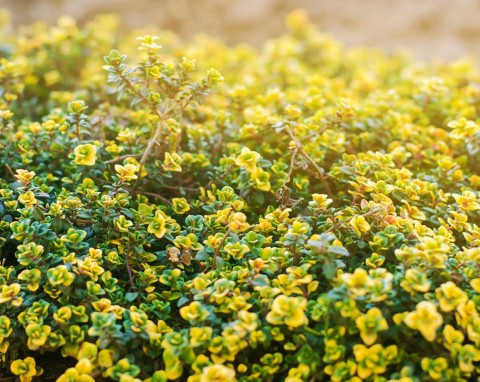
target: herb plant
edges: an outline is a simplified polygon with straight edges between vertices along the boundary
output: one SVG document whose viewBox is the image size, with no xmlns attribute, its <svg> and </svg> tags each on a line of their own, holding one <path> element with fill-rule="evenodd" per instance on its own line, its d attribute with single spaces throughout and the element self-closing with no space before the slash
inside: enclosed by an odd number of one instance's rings
<svg viewBox="0 0 480 382">
<path fill-rule="evenodd" d="M 288 16 L 289 34 L 267 42 L 260 51 L 244 45 L 231 48 L 205 35 L 187 44 L 168 31 L 120 31 L 118 18 L 102 15 L 81 28 L 71 18 L 62 18 L 55 27 L 37 23 L 9 34 L 7 13 L 1 13 L 0 65 L 0 375 L 24 382 L 50 377 L 55 363 L 59 382 L 129 381 L 159 382 L 306 381 L 474 381 L 480 374 L 480 178 L 478 156 L 480 145 L 480 73 L 466 60 L 445 64 L 422 63 L 404 55 L 390 55 L 368 48 L 346 48 L 311 25 L 302 12 Z"/>
</svg>

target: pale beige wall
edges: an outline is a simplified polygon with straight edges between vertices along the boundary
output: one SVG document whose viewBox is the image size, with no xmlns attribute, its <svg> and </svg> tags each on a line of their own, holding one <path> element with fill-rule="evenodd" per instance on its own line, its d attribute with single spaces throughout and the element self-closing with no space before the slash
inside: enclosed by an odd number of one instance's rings
<svg viewBox="0 0 480 382">
<path fill-rule="evenodd" d="M 453 59 L 466 55 L 473 55 L 480 61 L 480 0 L 475 0 L 0 0 L 0 5 L 12 9 L 16 25 L 39 19 L 53 21 L 63 14 L 73 15 L 81 20 L 89 19 L 96 13 L 115 11 L 122 14 L 125 25 L 136 26 L 155 24 L 174 30 L 186 38 L 197 32 L 204 32 L 219 36 L 229 43 L 248 42 L 258 45 L 262 40 L 279 35 L 283 30 L 283 16 L 295 8 L 304 8 L 308 10 L 312 18 L 320 27 L 348 44 L 364 44 L 379 47 L 391 51 L 398 47 L 408 47 L 420 58 L 440 57 Z"/>
</svg>

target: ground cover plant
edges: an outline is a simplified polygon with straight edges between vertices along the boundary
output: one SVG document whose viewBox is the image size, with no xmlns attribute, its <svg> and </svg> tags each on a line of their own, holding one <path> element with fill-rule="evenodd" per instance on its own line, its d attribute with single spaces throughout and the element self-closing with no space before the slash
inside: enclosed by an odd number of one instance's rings
<svg viewBox="0 0 480 382">
<path fill-rule="evenodd" d="M 36 24 L 10 32 L 7 13 L 1 13 L 0 76 L 0 376 L 6 381 L 149 381 L 227 382 L 234 381 L 474 381 L 480 375 L 480 177 L 478 159 L 480 144 L 480 74 L 467 59 L 447 64 L 421 63 L 403 54 L 389 55 L 367 48 L 347 48 L 315 29 L 302 12 L 288 16 L 289 33 L 256 50 L 248 46 L 228 47 L 204 35 L 187 44 L 166 31 L 120 32 L 118 18 L 104 15 L 79 28 L 71 18 L 62 18 L 55 27 Z"/>
</svg>

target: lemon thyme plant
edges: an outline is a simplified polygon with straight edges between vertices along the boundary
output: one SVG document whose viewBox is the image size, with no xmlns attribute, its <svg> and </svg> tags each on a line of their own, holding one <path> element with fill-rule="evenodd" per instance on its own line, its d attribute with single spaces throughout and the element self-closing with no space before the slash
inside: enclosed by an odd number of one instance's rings
<svg viewBox="0 0 480 382">
<path fill-rule="evenodd" d="M 55 27 L 38 23 L 9 33 L 7 13 L 1 13 L 0 78 L 0 376 L 23 382 L 55 378 L 59 381 L 142 381 L 146 382 L 317 381 L 473 381 L 480 375 L 480 178 L 478 156 L 480 145 L 480 74 L 468 60 L 444 64 L 421 63 L 403 55 L 389 55 L 367 48 L 346 48 L 314 28 L 301 11 L 288 16 L 289 34 L 268 42 L 258 51 L 243 44 L 232 48 L 204 35 L 187 44 L 167 31 L 120 32 L 115 16 L 101 16 L 81 28 L 71 18 L 62 18 Z"/>
</svg>

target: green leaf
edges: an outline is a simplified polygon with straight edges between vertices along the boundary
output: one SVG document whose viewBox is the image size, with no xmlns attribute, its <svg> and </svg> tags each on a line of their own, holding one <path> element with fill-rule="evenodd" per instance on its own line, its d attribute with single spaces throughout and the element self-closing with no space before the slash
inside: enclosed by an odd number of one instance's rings
<svg viewBox="0 0 480 382">
<path fill-rule="evenodd" d="M 57 217 L 56 217 L 50 222 L 52 230 L 57 233 L 61 232 L 63 226 L 63 222 L 61 218 Z"/>
<path fill-rule="evenodd" d="M 342 256 L 348 256 L 350 255 L 348 251 L 345 247 L 339 246 L 330 246 L 328 249 L 329 252 L 335 254 Z"/>
<path fill-rule="evenodd" d="M 222 269 L 225 264 L 225 260 L 221 257 L 217 256 L 219 257 L 216 257 L 216 262 L 215 260 L 216 265 L 216 269 Z"/>
<path fill-rule="evenodd" d="M 190 299 L 186 297 L 182 297 L 178 300 L 177 305 L 179 307 L 181 307 L 186 304 L 190 301 Z"/>
<path fill-rule="evenodd" d="M 121 212 L 130 219 L 134 218 L 133 217 L 133 215 L 131 211 L 127 208 L 123 208 L 122 207 Z"/>
<path fill-rule="evenodd" d="M 125 299 L 130 302 L 132 302 L 137 298 L 139 294 L 135 292 L 129 292 L 125 294 Z"/>
<path fill-rule="evenodd" d="M 82 210 L 83 211 L 78 212 L 77 217 L 81 218 L 82 219 L 89 219 L 91 218 L 91 214 L 86 211 Z"/>
<path fill-rule="evenodd" d="M 348 175 L 354 175 L 355 173 L 355 169 L 353 167 L 347 166 L 342 166 L 338 168 L 341 173 Z"/>
<path fill-rule="evenodd" d="M 200 251 L 195 255 L 194 259 L 198 261 L 203 261 L 207 260 L 208 256 L 208 254 L 204 251 Z"/>
<path fill-rule="evenodd" d="M 140 203 L 138 207 L 138 212 L 141 216 L 145 218 L 151 215 L 154 209 L 146 204 Z"/>
<path fill-rule="evenodd" d="M 45 220 L 45 215 L 41 209 L 42 208 L 36 207 L 33 210 L 33 218 L 36 220 L 41 221 Z"/>
<path fill-rule="evenodd" d="M 335 263 L 328 261 L 329 262 L 325 262 L 322 267 L 322 270 L 325 276 L 328 280 L 332 280 L 335 277 L 337 268 Z"/>
<path fill-rule="evenodd" d="M 252 195 L 252 199 L 255 205 L 263 205 L 265 202 L 265 198 L 264 193 L 260 192 L 256 192 Z"/>
<path fill-rule="evenodd" d="M 170 295 L 169 300 L 172 301 L 178 299 L 182 296 L 180 292 L 174 291 L 176 292 L 174 292 Z"/>
</svg>

